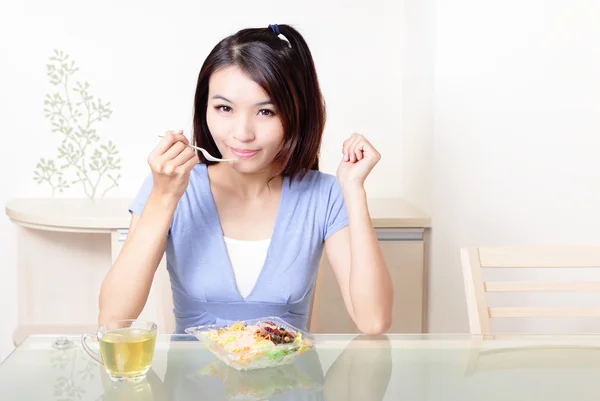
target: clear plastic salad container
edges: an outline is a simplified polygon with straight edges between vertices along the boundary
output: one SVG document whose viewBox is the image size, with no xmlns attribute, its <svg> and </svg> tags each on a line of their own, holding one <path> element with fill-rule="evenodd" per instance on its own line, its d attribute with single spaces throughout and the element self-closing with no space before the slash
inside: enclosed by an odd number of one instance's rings
<svg viewBox="0 0 600 401">
<path fill-rule="evenodd" d="M 258 319 L 244 320 L 231 325 L 210 325 L 193 327 L 185 329 L 186 333 L 193 335 L 200 341 L 219 359 L 229 366 L 237 370 L 248 370 L 280 366 L 290 363 L 313 346 L 314 339 L 310 334 L 290 325 L 278 317 L 266 317 Z"/>
</svg>

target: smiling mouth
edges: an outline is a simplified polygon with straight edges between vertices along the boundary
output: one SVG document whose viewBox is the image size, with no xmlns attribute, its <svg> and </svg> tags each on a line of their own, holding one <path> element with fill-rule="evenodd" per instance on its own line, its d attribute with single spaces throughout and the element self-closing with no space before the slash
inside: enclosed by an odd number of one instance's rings
<svg viewBox="0 0 600 401">
<path fill-rule="evenodd" d="M 230 148 L 231 153 L 238 158 L 243 159 L 251 158 L 259 152 L 259 150 L 244 150 L 240 149 Z"/>
</svg>

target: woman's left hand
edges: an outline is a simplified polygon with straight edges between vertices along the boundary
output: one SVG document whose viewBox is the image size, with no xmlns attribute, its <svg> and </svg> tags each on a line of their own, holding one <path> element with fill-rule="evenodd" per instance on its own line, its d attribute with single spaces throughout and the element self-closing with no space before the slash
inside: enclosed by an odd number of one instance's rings
<svg viewBox="0 0 600 401">
<path fill-rule="evenodd" d="M 381 157 L 379 153 L 364 136 L 355 133 L 344 142 L 342 151 L 343 157 L 337 171 L 337 176 L 342 188 L 351 185 L 358 185 L 362 186 L 368 175 L 374 167 L 379 161 Z"/>
</svg>

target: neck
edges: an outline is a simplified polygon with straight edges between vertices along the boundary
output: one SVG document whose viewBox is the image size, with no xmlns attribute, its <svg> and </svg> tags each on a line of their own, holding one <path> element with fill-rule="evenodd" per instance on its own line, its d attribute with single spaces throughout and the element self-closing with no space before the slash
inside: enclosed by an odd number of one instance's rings
<svg viewBox="0 0 600 401">
<path fill-rule="evenodd" d="M 276 188 L 280 187 L 283 180 L 281 176 L 277 176 L 273 178 L 273 172 L 269 169 L 250 174 L 241 173 L 232 168 L 228 163 L 220 163 L 210 166 L 210 168 L 221 185 L 227 186 L 229 190 L 239 195 L 239 197 L 248 199 L 260 197 L 264 193 Z"/>
</svg>

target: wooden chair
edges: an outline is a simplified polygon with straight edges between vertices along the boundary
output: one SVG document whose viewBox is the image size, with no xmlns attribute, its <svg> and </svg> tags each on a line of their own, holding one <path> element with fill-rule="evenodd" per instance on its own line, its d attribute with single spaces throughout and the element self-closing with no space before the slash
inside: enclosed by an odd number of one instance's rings
<svg viewBox="0 0 600 401">
<path fill-rule="evenodd" d="M 600 268 L 600 246 L 514 246 L 512 247 L 470 247 L 461 249 L 461 255 L 470 330 L 471 334 L 491 334 L 490 323 L 491 318 L 516 318 L 531 317 L 535 318 L 560 317 L 600 317 L 600 308 L 563 308 L 521 307 L 488 307 L 486 293 L 517 292 L 600 292 L 600 282 L 584 281 L 562 282 L 540 281 L 508 281 L 484 282 L 482 270 L 488 268 Z"/>
</svg>

